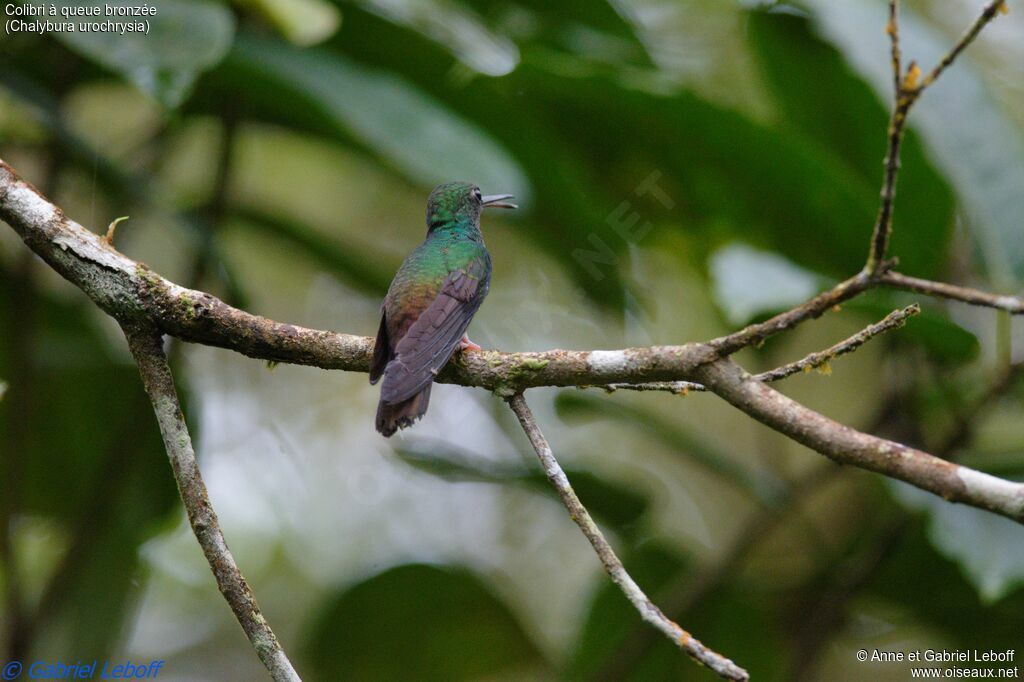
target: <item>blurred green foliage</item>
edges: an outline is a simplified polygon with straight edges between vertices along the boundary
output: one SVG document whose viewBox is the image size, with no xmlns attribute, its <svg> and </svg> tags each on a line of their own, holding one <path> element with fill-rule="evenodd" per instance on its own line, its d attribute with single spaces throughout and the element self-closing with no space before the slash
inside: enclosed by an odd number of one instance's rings
<svg viewBox="0 0 1024 682">
<path fill-rule="evenodd" d="M 748 301 L 717 297 L 722 319 L 732 326 L 784 309 L 797 293 L 860 269 L 877 207 L 888 103 L 880 91 L 877 62 L 887 69 L 885 50 L 866 53 L 851 36 L 883 31 L 884 9 L 879 3 L 806 3 L 809 7 L 695 9 L 729 13 L 756 87 L 757 108 L 719 99 L 721 64 L 707 63 L 704 81 L 671 71 L 641 20 L 619 2 L 324 0 L 162 1 L 150 37 L 14 35 L 0 37 L 0 152 L 36 159 L 44 190 L 63 175 L 85 174 L 118 212 L 154 211 L 188 237 L 191 281 L 241 304 L 248 299 L 222 252 L 224 228 L 286 247 L 371 300 L 384 292 L 397 261 L 388 245 L 323 228 L 308 216 L 229 190 L 234 137 L 242 126 L 274 127 L 359 153 L 394 183 L 380 192 L 426 189 L 456 176 L 517 195 L 523 207 L 515 228 L 568 275 L 604 324 L 617 324 L 646 293 L 631 281 L 630 254 L 641 244 L 701 273 L 708 290 L 756 293 Z M 135 371 L 83 297 L 56 298 L 17 249 L 0 259 L 0 442 L 3 448 L 5 570 L 20 570 L 26 621 L 6 612 L 8 655 L 43 652 L 69 659 L 114 654 L 131 614 L 134 584 L 145 579 L 139 547 L 176 519 L 173 483 Z M 850 614 L 856 611 L 937 632 L 948 647 L 1019 647 L 1024 624 L 1019 554 L 1000 549 L 1020 545 L 1020 526 L 966 521 L 961 509 L 878 493 L 864 478 L 853 482 L 868 503 L 852 531 L 828 533 L 832 546 L 802 580 L 778 584 L 730 565 L 715 569 L 658 540 L 651 518 L 658 503 L 651 493 L 575 464 L 568 473 L 586 504 L 613 535 L 636 579 L 685 626 L 765 679 L 793 679 L 838 639 L 871 648 Z M 520 679 L 524 675 L 586 679 L 705 679 L 710 677 L 649 632 L 613 585 L 603 582 L 590 596 L 571 649 L 561 658 L 541 648 L 506 599 L 470 568 L 412 563 L 388 568 L 322 598 L 302 621 L 298 664 L 318 679 Z M 996 107 L 977 72 L 959 63 L 969 110 L 1000 128 L 1003 144 L 955 157 L 967 170 L 952 173 L 947 132 L 966 135 L 964 120 L 910 129 L 904 145 L 892 250 L 909 275 L 968 279 L 982 286 L 1018 288 L 1024 253 L 1017 228 L 1021 134 Z M 910 442 L 961 417 L 964 400 L 942 389 L 951 380 L 980 395 L 993 371 L 991 321 L 951 316 L 947 306 L 931 305 L 905 329 L 880 342 L 891 356 L 873 429 Z M 556 401 L 557 414 L 570 424 L 613 423 L 721 480 L 755 505 L 753 522 L 799 516 L 803 497 L 797 477 L 727 451 L 729 447 L 655 414 L 649 403 L 566 391 Z M 69 103 L 89 87 L 113 80 L 129 83 L 154 101 L 154 124 L 128 151 L 106 148 L 68 118 Z M 494 465 L 449 445 L 421 444 L 399 447 L 399 461 L 455 484 L 473 482 L 551 493 L 533 464 Z M 214 121 L 210 185 L 189 201 L 163 181 L 159 162 L 190 123 Z M 64 556 L 41 580 L 16 555 L 20 518 L 42 519 L 63 540 Z M 881 317 L 904 299 L 881 291 L 846 306 L 858 320 Z M 771 554 L 758 532 L 738 556 Z M 923 18 L 907 13 L 910 34 L 930 34 Z M 1000 465 L 1018 475 L 1024 463 L 1017 451 Z M 750 352 L 748 359 L 764 365 L 772 348 Z M 979 556 L 1001 562 L 994 576 Z M 954 455 L 971 458 L 971 438 Z M 761 287 L 766 272 L 779 286 Z"/>
<path fill-rule="evenodd" d="M 318 680 L 402 679 L 412 671 L 418 680 L 472 680 L 509 671 L 519 671 L 519 675 L 536 674 L 544 659 L 508 609 L 477 577 L 467 570 L 418 564 L 396 567 L 342 591 L 335 598 L 328 598 L 310 629 L 307 655 Z"/>
</svg>

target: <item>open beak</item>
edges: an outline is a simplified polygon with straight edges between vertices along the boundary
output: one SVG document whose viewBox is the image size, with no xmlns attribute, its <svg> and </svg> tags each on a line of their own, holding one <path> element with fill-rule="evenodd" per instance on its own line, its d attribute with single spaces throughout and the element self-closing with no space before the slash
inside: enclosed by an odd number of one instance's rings
<svg viewBox="0 0 1024 682">
<path fill-rule="evenodd" d="M 512 209 L 519 208 L 516 204 L 512 203 L 506 200 L 513 198 L 513 195 L 507 194 L 501 194 L 497 195 L 486 195 L 482 197 L 482 203 L 483 207 L 490 207 Z"/>
</svg>

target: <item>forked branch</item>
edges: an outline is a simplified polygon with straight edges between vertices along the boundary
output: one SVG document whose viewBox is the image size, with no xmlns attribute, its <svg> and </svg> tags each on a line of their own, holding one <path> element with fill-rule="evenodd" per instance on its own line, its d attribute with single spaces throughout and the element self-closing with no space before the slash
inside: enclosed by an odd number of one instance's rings
<svg viewBox="0 0 1024 682">
<path fill-rule="evenodd" d="M 900 166 L 900 147 L 905 132 L 908 113 L 925 89 L 932 85 L 978 35 L 983 28 L 1001 11 L 1006 11 L 1005 0 L 992 0 L 987 4 L 978 18 L 928 74 L 922 80 L 920 68 L 912 61 L 904 74 L 902 67 L 900 40 L 898 0 L 890 0 L 887 32 L 890 37 L 894 90 L 894 104 L 889 123 L 887 152 L 884 161 L 884 173 L 879 210 L 874 227 L 865 272 L 875 276 L 882 269 L 891 236 L 896 192 L 896 182 Z"/>
<path fill-rule="evenodd" d="M 165 279 L 113 249 L 98 236 L 68 218 L 0 160 L 0 217 L 10 223 L 27 245 L 67 279 L 81 288 L 103 309 L 125 324 L 146 326 L 194 342 L 233 349 L 251 357 L 353 371 L 367 371 L 372 347 L 371 338 L 304 328 L 272 321 L 234 308 L 207 293 L 185 289 Z M 601 351 L 553 351 L 522 353 L 491 351 L 458 354 L 439 376 L 438 381 L 487 388 L 505 396 L 536 386 L 571 386 L 659 381 L 700 381 L 706 367 L 721 367 L 727 354 L 816 317 L 880 282 L 880 275 L 872 276 L 862 272 L 790 311 L 710 342 Z M 901 468 L 902 480 L 935 493 L 1023 521 L 1024 485 L 1003 481 L 960 467 L 973 482 L 972 495 L 963 495 L 955 478 L 920 477 L 928 468 Z M 813 439 L 800 440 L 827 456 L 836 456 L 835 450 L 824 445 L 832 439 L 855 431 L 834 422 L 816 418 L 796 427 L 769 420 L 764 423 L 788 435 L 814 433 Z M 867 449 L 850 452 L 842 461 L 883 473 Z M 735 405 L 745 412 L 758 418 L 771 391 Z M 726 387 L 707 385 L 709 389 L 727 398 Z M 821 416 L 805 408 L 804 417 Z"/>
<path fill-rule="evenodd" d="M 899 479 L 948 499 L 992 511 L 1024 524 L 1024 484 L 1004 480 L 947 462 L 919 450 L 859 432 L 819 414 L 771 389 L 765 382 L 823 363 L 830 357 L 849 351 L 913 313 L 910 307 L 874 333 L 868 330 L 829 349 L 763 375 L 750 376 L 727 356 L 820 316 L 873 287 L 888 286 L 1015 313 L 1024 311 L 1023 300 L 900 275 L 886 259 L 892 228 L 900 145 L 911 106 L 1005 6 L 1005 0 L 990 1 L 974 24 L 923 79 L 913 62 L 904 73 L 900 48 L 897 0 L 890 0 L 889 19 L 895 100 L 890 122 L 880 205 L 864 270 L 787 312 L 708 342 L 606 351 L 550 351 L 538 353 L 460 353 L 437 380 L 490 389 L 505 397 L 519 419 L 548 476 L 609 573 L 644 618 L 697 660 L 729 679 L 746 679 L 746 672 L 698 642 L 654 606 L 628 574 L 572 490 L 522 397 L 522 390 L 536 386 L 568 386 L 673 382 L 678 386 L 703 386 L 769 427 L 833 459 Z M 162 332 L 189 341 L 231 349 L 254 358 L 362 372 L 368 371 L 372 338 L 281 324 L 234 308 L 206 293 L 183 288 L 116 251 L 110 243 L 71 220 L 0 160 L 0 218 L 9 223 L 30 249 L 122 324 L 154 407 L 189 519 L 224 595 L 260 657 L 276 681 L 298 679 L 228 551 L 202 481 L 161 344 Z"/>
</svg>

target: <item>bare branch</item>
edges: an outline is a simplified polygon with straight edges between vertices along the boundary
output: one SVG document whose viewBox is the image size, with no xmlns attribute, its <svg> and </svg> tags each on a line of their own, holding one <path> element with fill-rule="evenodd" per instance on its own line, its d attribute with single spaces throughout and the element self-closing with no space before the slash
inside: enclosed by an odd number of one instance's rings
<svg viewBox="0 0 1024 682">
<path fill-rule="evenodd" d="M 896 274 L 886 256 L 891 235 L 901 145 L 908 113 L 916 101 L 1005 6 L 1005 0 L 992 0 L 965 34 L 922 80 L 914 62 L 902 72 L 897 0 L 889 0 L 889 24 L 895 100 L 889 126 L 880 204 L 864 270 L 792 310 L 709 342 L 604 351 L 550 351 L 538 353 L 459 353 L 437 380 L 490 389 L 503 396 L 515 412 L 554 487 L 613 579 L 645 619 L 694 658 L 727 679 L 746 680 L 747 672 L 700 643 L 660 611 L 632 580 L 569 484 L 522 396 L 523 389 L 535 386 L 576 386 L 603 384 L 610 390 L 710 390 L 757 420 L 840 463 L 850 464 L 907 482 L 955 502 L 969 504 L 1024 523 L 1024 486 L 953 464 L 922 451 L 856 431 L 787 398 L 764 384 L 826 363 L 832 358 L 852 351 L 876 335 L 899 326 L 919 309 L 912 305 L 832 347 L 766 373 L 750 376 L 727 356 L 819 316 L 871 288 L 883 285 L 1020 314 L 1024 309 L 1024 300 Z M 252 357 L 352 371 L 367 371 L 373 339 L 279 323 L 234 308 L 208 294 L 178 286 L 113 249 L 113 226 L 106 240 L 70 220 L 0 159 L 0 218 L 9 223 L 32 250 L 122 324 L 156 414 L 188 517 L 221 590 L 260 657 L 275 680 L 299 679 L 257 606 L 254 597 L 227 548 L 198 467 L 160 340 L 163 332 L 185 340 L 231 349 Z"/>
<path fill-rule="evenodd" d="M 908 318 L 920 314 L 920 307 L 915 303 L 903 309 L 894 311 L 880 321 L 867 327 L 856 334 L 822 351 L 812 353 L 799 360 L 769 371 L 754 375 L 754 379 L 763 382 L 771 382 L 786 378 L 794 374 L 820 368 L 826 365 L 835 358 L 850 353 L 854 351 L 873 338 L 887 331 L 902 327 Z"/>
<path fill-rule="evenodd" d="M 712 340 L 707 343 L 720 356 L 730 355 L 748 346 L 759 344 L 772 335 L 788 330 L 806 321 L 818 318 L 827 311 L 873 287 L 875 274 L 862 271 L 856 275 L 819 294 L 801 305 L 773 317 L 763 322 L 750 325 L 736 332 Z M 878 269 L 879 273 L 887 270 L 892 264 L 884 261 Z"/>
<path fill-rule="evenodd" d="M 905 129 L 907 114 L 914 101 L 913 96 L 907 95 L 906 82 L 897 75 L 897 95 L 892 114 L 889 121 L 887 150 L 884 162 L 884 175 L 880 194 L 881 201 L 872 234 L 869 253 L 864 271 L 872 275 L 878 274 L 885 259 L 892 230 L 894 204 L 896 193 L 896 182 L 900 166 L 900 148 Z M 906 81 L 916 78 L 917 67 L 912 62 Z"/>
<path fill-rule="evenodd" d="M 596 386 L 580 386 L 580 388 L 598 388 L 610 393 L 622 390 L 640 392 L 667 392 L 676 395 L 686 396 L 691 392 L 707 392 L 706 387 L 699 383 L 687 381 L 665 381 L 661 382 L 625 383 L 613 383 Z"/>
<path fill-rule="evenodd" d="M 693 376 L 709 389 L 755 419 L 830 458 L 842 464 L 850 464 L 901 480 L 940 496 L 947 500 L 976 506 L 1024 523 L 1024 484 L 1005 480 L 951 463 L 914 448 L 863 433 L 834 421 L 798 403 L 756 380 L 728 359 L 699 367 Z"/>
<path fill-rule="evenodd" d="M 886 255 L 891 235 L 897 176 L 900 168 L 900 147 L 905 130 L 907 117 L 911 108 L 926 88 L 930 86 L 995 16 L 1001 10 L 1006 11 L 1005 0 L 992 0 L 983 10 L 979 17 L 935 67 L 918 83 L 921 71 L 913 61 L 908 68 L 906 74 L 902 74 L 899 40 L 898 0 L 890 0 L 887 30 L 891 40 L 891 57 L 894 73 L 895 100 L 888 130 L 888 145 L 884 164 L 885 168 L 881 192 L 881 203 L 871 239 L 871 244 L 865 270 L 872 275 L 878 274 Z"/>
<path fill-rule="evenodd" d="M 543 434 L 537 424 L 521 392 L 505 398 L 519 421 L 539 459 L 546 476 L 555 488 L 573 520 L 579 527 L 590 543 L 611 579 L 623 592 L 644 620 L 656 628 L 698 662 L 708 667 L 723 678 L 733 680 L 749 680 L 749 674 L 730 660 L 711 650 L 669 618 L 652 602 L 630 576 L 594 521 L 575 493 Z"/>
<path fill-rule="evenodd" d="M 310 329 L 278 322 L 242 311 L 207 293 L 181 287 L 113 249 L 98 236 L 67 217 L 0 160 L 0 217 L 11 225 L 29 247 L 68 280 L 83 290 L 104 311 L 123 322 L 148 324 L 183 340 L 231 349 L 251 357 L 331 369 L 367 372 L 374 338 Z M 507 392 L 535 386 L 561 386 L 622 381 L 682 380 L 695 365 L 715 359 L 714 351 L 701 344 L 599 351 L 574 351 L 558 350 L 531 353 L 471 352 L 457 354 L 436 380 Z"/>
<path fill-rule="evenodd" d="M 0 160 L 0 217 L 11 224 L 30 248 L 122 324 L 148 326 L 185 340 L 232 349 L 251 357 L 353 371 L 368 371 L 372 338 L 308 329 L 273 321 L 238 310 L 207 294 L 178 286 L 107 246 L 100 237 L 70 220 Z M 733 364 L 720 361 L 721 357 L 813 318 L 879 283 L 879 276 L 862 272 L 794 309 L 711 342 L 602 351 L 556 350 L 530 353 L 474 352 L 457 354 L 440 375 L 438 381 L 487 388 L 505 396 L 534 386 L 569 386 L 660 381 L 702 382 L 708 368 L 718 371 Z M 1017 485 L 960 467 L 964 480 L 981 483 L 971 494 L 954 499 L 1003 513 L 1012 507 L 1001 484 L 1016 492 Z M 742 410 L 791 437 L 802 425 L 763 419 L 761 413 L 773 410 L 773 390 L 766 394 L 750 395 L 740 405 Z M 852 464 L 887 474 L 868 450 L 836 454 L 835 447 L 823 444 L 814 449 Z M 896 477 L 943 496 L 949 490 L 928 479 L 929 468 L 909 467 Z M 871 439 L 866 435 L 830 422 L 845 434 Z M 804 417 L 815 419 L 821 416 L 794 403 Z M 708 386 L 711 390 L 731 400 L 724 389 Z M 828 438 L 828 432 L 817 430 L 819 438 Z"/>
<path fill-rule="evenodd" d="M 140 371 L 145 389 L 152 403 L 182 500 L 191 526 L 215 577 L 218 587 L 261 660 L 276 682 L 301 682 L 273 632 L 261 613 L 252 592 L 228 548 L 199 469 L 186 423 L 182 414 L 172 376 L 164 354 L 160 333 L 150 328 L 135 328 L 123 326 L 130 348 Z"/>
<path fill-rule="evenodd" d="M 1007 8 L 1004 0 L 992 0 L 985 7 L 980 15 L 953 47 L 927 75 L 916 90 L 915 97 L 919 96 L 922 91 L 933 83 L 975 39 L 983 28 L 1001 12 L 1005 12 Z"/>
<path fill-rule="evenodd" d="M 889 20 L 886 29 L 886 31 L 890 38 L 891 48 L 891 59 L 894 82 L 894 101 L 898 101 L 901 94 L 902 76 L 901 56 L 900 45 L 898 7 L 898 0 L 889 0 Z"/>
<path fill-rule="evenodd" d="M 793 483 L 776 503 L 766 508 L 760 507 L 748 517 L 739 532 L 735 534 L 722 554 L 708 565 L 697 571 L 687 583 L 677 582 L 664 594 L 663 601 L 667 612 L 680 619 L 696 611 L 703 600 L 732 578 L 745 561 L 753 555 L 757 545 L 772 537 L 772 532 L 787 517 L 798 514 L 800 504 L 805 498 L 822 490 L 844 470 L 831 464 L 817 467 Z M 616 682 L 625 678 L 654 642 L 653 630 L 635 627 L 607 657 L 608 666 L 592 679 L 596 682 Z"/>
<path fill-rule="evenodd" d="M 919 314 L 920 308 L 916 303 L 903 309 L 894 311 L 880 321 L 867 327 L 856 334 L 824 350 L 811 353 L 799 360 L 759 374 L 753 375 L 753 379 L 764 382 L 774 382 L 799 373 L 822 367 L 835 358 L 854 351 L 871 339 L 887 331 L 902 327 L 908 318 Z M 664 391 L 679 395 L 685 395 L 691 391 L 704 392 L 708 389 L 700 383 L 686 381 L 674 382 L 649 382 L 637 384 L 615 383 L 595 387 L 611 392 L 619 390 L 643 391 Z"/>
<path fill-rule="evenodd" d="M 879 282 L 887 286 L 923 294 L 934 297 L 950 299 L 981 307 L 988 307 L 1005 311 L 1015 315 L 1024 313 L 1024 299 L 1014 296 L 998 295 L 970 288 L 912 277 L 894 272 L 884 273 L 879 278 Z"/>
</svg>

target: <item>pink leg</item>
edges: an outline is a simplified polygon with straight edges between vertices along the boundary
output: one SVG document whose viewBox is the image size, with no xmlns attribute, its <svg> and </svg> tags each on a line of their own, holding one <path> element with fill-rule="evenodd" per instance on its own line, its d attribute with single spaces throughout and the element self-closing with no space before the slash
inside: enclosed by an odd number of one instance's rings
<svg viewBox="0 0 1024 682">
<path fill-rule="evenodd" d="M 477 352 L 482 351 L 482 347 L 476 344 L 469 339 L 465 333 L 459 343 L 459 349 L 462 351 L 471 350 Z"/>
</svg>

